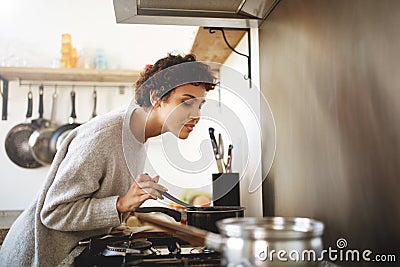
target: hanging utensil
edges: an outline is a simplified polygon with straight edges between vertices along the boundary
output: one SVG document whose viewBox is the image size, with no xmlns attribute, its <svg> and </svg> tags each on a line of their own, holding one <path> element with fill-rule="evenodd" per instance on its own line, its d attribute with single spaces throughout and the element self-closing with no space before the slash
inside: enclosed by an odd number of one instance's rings
<svg viewBox="0 0 400 267">
<path fill-rule="evenodd" d="M 28 103 L 25 123 L 21 123 L 13 127 L 8 133 L 5 139 L 5 150 L 7 155 L 10 159 L 13 162 L 17 165 L 24 168 L 37 168 L 43 166 L 39 162 L 35 160 L 30 150 L 28 142 L 31 134 L 39 127 L 31 122 L 33 102 L 33 96 L 31 91 L 29 88 L 28 97 Z"/>
<path fill-rule="evenodd" d="M 93 107 L 92 114 L 91 118 L 93 118 L 97 116 L 97 95 L 96 86 L 94 86 L 93 95 Z"/>
<path fill-rule="evenodd" d="M 50 123 L 48 127 L 42 127 L 35 130 L 31 135 L 29 139 L 29 144 L 33 157 L 39 162 L 44 165 L 48 165 L 52 163 L 53 157 L 50 151 L 50 141 L 52 134 L 56 131 L 57 127 L 55 121 L 55 114 L 57 106 L 57 94 L 56 87 L 53 94 L 51 114 Z M 43 107 L 42 110 L 43 113 Z"/>
<path fill-rule="evenodd" d="M 32 123 L 36 125 L 41 128 L 44 127 L 49 127 L 50 123 L 50 121 L 46 119 L 43 118 L 44 108 L 44 87 L 42 83 L 39 87 L 39 110 L 38 108 L 39 117 L 36 119 L 32 120 Z"/>
<path fill-rule="evenodd" d="M 50 149 L 53 158 L 60 147 L 62 142 L 71 131 L 77 127 L 81 125 L 82 124 L 76 123 L 76 118 L 77 118 L 75 110 L 75 92 L 74 88 L 73 88 L 70 94 L 71 98 L 71 103 L 72 107 L 71 114 L 69 118 L 69 123 L 61 126 L 57 128 L 57 129 L 52 135 L 50 142 Z"/>
</svg>

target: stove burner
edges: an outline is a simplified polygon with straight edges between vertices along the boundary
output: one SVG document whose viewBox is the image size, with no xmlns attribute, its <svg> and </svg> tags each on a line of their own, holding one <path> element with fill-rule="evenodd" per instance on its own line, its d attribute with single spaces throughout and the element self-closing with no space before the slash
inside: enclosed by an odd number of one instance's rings
<svg viewBox="0 0 400 267">
<path fill-rule="evenodd" d="M 215 253 L 215 250 L 210 249 L 206 247 L 195 247 L 190 250 L 191 255 L 192 254 L 202 254 Z"/>
<path fill-rule="evenodd" d="M 178 254 L 180 254 L 182 250 L 180 244 L 177 242 L 171 242 L 171 243 L 167 245 L 169 252 L 175 255 Z"/>
<path fill-rule="evenodd" d="M 148 248 L 149 250 L 153 244 L 149 241 L 145 240 L 129 240 L 127 241 L 118 241 L 112 242 L 108 244 L 103 254 L 106 255 L 113 255 L 115 256 L 121 253 L 121 255 L 132 254 L 142 255 L 149 254 Z"/>
<path fill-rule="evenodd" d="M 136 253 L 138 254 L 145 250 L 149 249 L 152 245 L 152 242 L 145 240 L 130 240 L 128 241 L 119 241 L 111 242 L 111 243 L 107 245 L 107 250 L 118 252 L 131 253 Z"/>
<path fill-rule="evenodd" d="M 92 238 L 88 246 L 74 261 L 75 267 L 85 267 L 89 266 L 106 267 L 125 266 L 123 267 L 143 266 L 221 266 L 221 254 L 205 247 L 193 247 L 188 243 L 178 238 L 164 233 L 154 232 L 135 234 L 134 239 L 130 236 L 124 236 L 116 238 L 110 238 L 106 240 L 96 238 Z"/>
</svg>

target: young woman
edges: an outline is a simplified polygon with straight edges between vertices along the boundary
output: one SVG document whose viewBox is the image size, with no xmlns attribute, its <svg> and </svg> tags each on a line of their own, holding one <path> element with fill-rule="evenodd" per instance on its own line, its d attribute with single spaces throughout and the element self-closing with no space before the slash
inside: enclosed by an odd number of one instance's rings
<svg viewBox="0 0 400 267">
<path fill-rule="evenodd" d="M 159 192 L 168 190 L 158 183 L 159 177 L 152 177 L 142 172 L 146 156 L 145 145 L 147 139 L 169 131 L 180 139 L 186 139 L 199 120 L 199 111 L 203 103 L 206 92 L 214 88 L 215 80 L 208 66 L 195 60 L 194 55 L 179 56 L 169 55 L 147 68 L 136 83 L 135 102 L 126 109 L 114 111 L 98 117 L 75 129 L 69 134 L 54 159 L 43 187 L 36 199 L 19 217 L 12 226 L 0 250 L 0 266 L 57 266 L 77 244 L 79 240 L 95 235 L 108 233 L 112 227 L 118 226 L 134 207 L 139 207 L 145 200 L 163 198 Z"/>
</svg>

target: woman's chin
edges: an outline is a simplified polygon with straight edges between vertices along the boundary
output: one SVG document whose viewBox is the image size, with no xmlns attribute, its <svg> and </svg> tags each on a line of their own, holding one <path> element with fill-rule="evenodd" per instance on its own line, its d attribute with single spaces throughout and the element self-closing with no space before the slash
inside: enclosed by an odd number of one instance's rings
<svg viewBox="0 0 400 267">
<path fill-rule="evenodd" d="M 183 133 L 181 132 L 177 137 L 180 139 L 187 139 L 189 137 L 189 133 Z"/>
<path fill-rule="evenodd" d="M 180 139 L 187 139 L 189 136 L 190 132 L 185 130 L 186 129 L 181 129 L 177 135 L 176 136 Z"/>
</svg>

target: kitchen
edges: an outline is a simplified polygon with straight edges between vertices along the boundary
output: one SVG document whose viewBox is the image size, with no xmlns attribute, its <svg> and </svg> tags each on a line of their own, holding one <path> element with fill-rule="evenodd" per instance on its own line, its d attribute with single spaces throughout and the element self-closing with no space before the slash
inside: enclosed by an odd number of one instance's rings
<svg viewBox="0 0 400 267">
<path fill-rule="evenodd" d="M 246 134 L 252 135 L 250 141 L 226 135 L 225 144 L 234 143 L 233 170 L 243 174 L 246 161 L 243 151 L 247 148 L 251 155 L 260 155 L 262 161 L 259 167 L 256 157 L 250 161 L 247 170 L 256 172 L 248 175 L 261 179 L 265 178 L 264 185 L 253 193 L 248 193 L 248 178 L 241 181 L 241 205 L 246 207 L 246 216 L 270 216 L 307 217 L 318 219 L 325 224 L 323 239 L 324 247 L 337 248 L 336 241 L 340 238 L 346 239 L 350 248 L 369 249 L 380 254 L 397 254 L 400 238 L 397 225 L 400 220 L 399 198 L 396 193 L 399 183 L 399 127 L 397 121 L 400 111 L 395 102 L 398 98 L 397 85 L 398 46 L 399 42 L 396 32 L 399 4 L 394 1 L 323 1 L 288 1 L 280 0 L 261 26 L 251 28 L 251 71 L 254 88 L 260 88 L 269 103 L 276 127 L 276 151 L 271 148 L 271 140 L 261 138 L 257 128 L 246 127 Z M 189 26 L 143 25 L 115 24 L 114 4 L 110 1 L 83 4 L 45 1 L 33 3 L 14 1 L 3 1 L 7 8 L 1 8 L 2 51 L 17 51 L 19 57 L 29 58 L 32 66 L 50 67 L 53 61 L 59 54 L 61 33 L 71 32 L 73 43 L 85 42 L 85 47 L 95 50 L 100 41 L 107 54 L 110 64 L 121 64 L 112 67 L 139 70 L 167 53 L 178 49 L 175 43 L 168 47 L 168 41 L 175 31 L 185 31 L 192 37 L 198 28 Z M 23 210 L 36 195 L 48 171 L 47 167 L 30 170 L 16 167 L 3 151 L 1 161 L 3 172 L 1 183 L 1 210 Z M 24 121 L 27 86 L 21 86 L 17 95 L 18 83 L 14 81 L 10 85 L 8 106 L 9 118 L 0 124 L 2 141 L 13 126 Z M 98 86 L 98 114 L 127 103 L 129 97 L 117 90 Z M 92 87 L 77 89 L 77 115 L 80 121 L 89 120 L 92 110 Z M 224 64 L 242 75 L 248 75 L 247 59 L 232 52 Z M 249 92 L 248 80 L 228 78 L 225 82 L 240 90 L 239 94 L 249 94 L 246 100 L 252 106 L 261 100 Z M 71 105 L 62 104 L 57 108 L 57 118 L 60 123 L 66 123 Z M 263 138 L 271 132 L 270 119 L 264 112 L 260 116 Z M 229 106 L 223 92 L 214 91 L 215 109 L 219 109 L 219 103 Z M 59 103 L 68 103 L 70 87 L 59 87 Z M 146 42 L 146 51 L 135 51 L 137 36 L 155 41 Z M 234 49 L 246 54 L 248 42 L 244 37 Z M 201 135 L 199 140 L 206 140 L 210 123 L 205 121 L 204 130 L 196 129 Z M 45 118 L 49 117 L 51 93 L 45 94 Z M 366 262 L 345 262 L 341 265 L 375 266 Z M 214 163 L 207 171 L 205 178 L 218 171 Z M 160 45 L 166 49 L 157 55 L 147 51 L 159 51 Z M 37 86 L 32 88 L 37 106 Z M 145 31 L 157 31 L 150 39 Z M 185 48 L 189 49 L 193 40 L 186 40 Z M 271 152 L 275 152 L 270 170 Z M 152 55 L 142 60 L 144 54 Z M 33 117 L 37 117 L 35 105 Z M 212 150 L 209 143 L 206 150 Z M 244 118 L 241 122 L 251 121 Z"/>
</svg>

